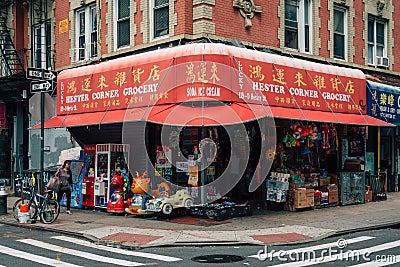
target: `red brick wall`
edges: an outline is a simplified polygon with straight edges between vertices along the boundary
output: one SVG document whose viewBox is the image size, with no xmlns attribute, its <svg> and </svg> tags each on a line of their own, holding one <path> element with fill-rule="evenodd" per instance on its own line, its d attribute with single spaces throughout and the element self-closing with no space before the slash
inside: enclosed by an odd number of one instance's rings
<svg viewBox="0 0 400 267">
<path fill-rule="evenodd" d="M 216 0 L 216 4 L 213 11 L 213 21 L 216 26 L 216 35 L 231 38 L 236 38 L 245 41 L 252 42 L 275 47 L 279 47 L 278 30 L 280 23 L 278 16 L 278 9 L 279 1 L 265 1 L 255 0 L 254 4 L 258 6 L 261 5 L 263 9 L 261 15 L 260 13 L 256 13 L 252 20 L 252 27 L 246 29 L 244 26 L 244 19 L 241 15 L 238 8 L 234 8 L 232 5 L 232 1 L 220 0 Z"/>
<path fill-rule="evenodd" d="M 192 34 L 193 32 L 193 5 L 192 1 L 182 0 L 177 0 L 175 3 L 175 8 L 174 13 L 177 13 L 178 18 L 177 20 L 178 22 L 174 30 L 174 35 L 187 34 Z"/>
<path fill-rule="evenodd" d="M 98 29 L 100 32 L 100 40 L 98 40 L 99 44 L 101 47 L 100 56 L 103 54 L 108 54 L 108 45 L 106 41 L 106 37 L 108 33 L 108 26 L 109 26 L 106 22 L 106 17 L 109 8 L 108 5 L 113 3 L 111 3 L 107 4 L 105 0 L 102 0 L 100 6 L 101 4 L 100 16 L 99 20 L 100 24 L 100 28 Z"/>
<path fill-rule="evenodd" d="M 330 17 L 330 13 L 328 9 L 328 1 L 320 1 L 321 5 L 319 11 L 320 16 L 321 26 L 319 33 L 321 46 L 319 51 L 319 55 L 323 57 L 330 58 L 330 52 L 328 49 L 328 42 L 330 39 L 330 32 L 328 26 L 329 19 Z"/>
<path fill-rule="evenodd" d="M 393 65 L 393 71 L 400 72 L 400 22 L 400 18 L 399 14 L 400 6 L 400 1 L 393 1 L 394 9 L 395 11 L 392 16 L 394 21 L 394 28 L 392 33 L 393 35 L 394 43 L 394 47 L 392 48 L 394 61 L 392 67 Z"/>
<path fill-rule="evenodd" d="M 55 26 L 54 30 L 55 36 L 55 53 L 56 57 L 55 64 L 55 68 L 56 70 L 66 66 L 70 65 L 71 61 L 70 56 L 71 41 L 69 36 L 71 29 L 71 23 L 69 20 L 68 32 L 63 33 L 59 34 L 59 22 L 65 19 L 69 19 L 69 12 L 70 8 L 69 1 L 59 0 L 55 0 L 56 7 L 54 12 L 55 22 Z"/>
<path fill-rule="evenodd" d="M 354 49 L 355 51 L 353 59 L 353 62 L 357 64 L 364 65 L 365 63 L 365 59 L 362 53 L 366 50 L 365 41 L 363 37 L 363 32 L 367 26 L 367 21 L 364 22 L 363 17 L 363 13 L 365 9 L 365 5 L 364 5 L 363 1 L 354 1 L 354 5 L 355 15 L 353 22 L 354 32 L 355 30 L 355 35 L 353 41 Z"/>
<path fill-rule="evenodd" d="M 134 20 L 136 27 L 136 34 L 134 38 L 135 42 L 135 45 L 143 44 L 143 33 L 141 33 L 141 25 L 143 18 L 143 13 L 141 10 L 140 0 L 137 0 L 136 3 L 136 7 L 137 5 L 136 11 L 137 11 L 135 15 Z"/>
</svg>

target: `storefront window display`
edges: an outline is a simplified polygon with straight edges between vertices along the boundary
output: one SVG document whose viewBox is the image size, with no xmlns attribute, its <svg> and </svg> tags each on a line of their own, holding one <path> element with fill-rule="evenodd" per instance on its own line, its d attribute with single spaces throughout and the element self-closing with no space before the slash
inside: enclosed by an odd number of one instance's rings
<svg viewBox="0 0 400 267">
<path fill-rule="evenodd" d="M 185 187 L 194 199 L 199 198 L 201 193 L 198 186 L 209 184 L 217 180 L 226 171 L 229 162 L 233 161 L 232 167 L 229 171 L 229 175 L 237 177 L 245 169 L 243 176 L 236 185 L 232 185 L 232 190 L 227 194 L 231 199 L 243 201 L 247 201 L 253 197 L 254 193 L 250 194 L 248 189 L 252 177 L 257 168 L 257 163 L 260 158 L 260 147 L 261 137 L 259 128 L 257 122 L 248 122 L 245 128 L 248 132 L 235 131 L 235 125 L 225 126 L 195 127 L 180 127 L 164 125 L 149 124 L 149 143 L 156 144 L 152 146 L 148 145 L 147 146 L 151 160 L 155 167 L 154 179 L 152 178 L 152 188 L 156 186 L 163 178 L 172 184 Z M 216 187 L 210 187 L 204 192 L 207 202 L 211 202 L 220 198 L 223 196 Z M 167 144 L 162 144 L 161 132 L 169 136 Z M 245 159 L 246 155 L 250 152 L 250 159 Z M 229 136 L 228 132 L 234 133 L 235 136 Z M 259 201 L 262 201 L 262 197 L 258 195 Z M 236 140 L 233 145 L 230 140 Z M 246 146 L 245 143 L 251 144 Z"/>
<path fill-rule="evenodd" d="M 304 208 L 332 204 L 338 205 L 338 186 L 337 181 L 332 178 L 338 170 L 338 161 L 340 152 L 339 147 L 339 132 L 337 125 L 333 124 L 301 121 L 296 121 L 278 120 L 277 135 L 278 141 L 274 157 L 274 162 L 271 172 L 267 178 L 267 194 L 266 198 L 271 209 L 277 208 L 292 211 Z"/>
</svg>

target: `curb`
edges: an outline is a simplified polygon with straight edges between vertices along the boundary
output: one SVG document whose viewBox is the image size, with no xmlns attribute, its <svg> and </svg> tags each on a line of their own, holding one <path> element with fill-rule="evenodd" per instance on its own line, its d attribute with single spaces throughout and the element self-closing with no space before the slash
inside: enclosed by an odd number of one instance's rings
<svg viewBox="0 0 400 267">
<path fill-rule="evenodd" d="M 107 240 L 103 240 L 89 234 L 82 233 L 59 229 L 50 228 L 32 224 L 23 224 L 4 221 L 0 221 L 0 224 L 25 228 L 28 229 L 32 229 L 57 233 L 86 239 L 96 244 L 105 246 L 131 250 L 139 250 L 144 248 L 157 247 L 179 247 L 190 246 L 194 247 L 213 246 L 254 246 L 265 245 L 258 242 L 229 241 L 223 242 L 176 242 L 168 244 L 142 244 L 122 242 Z M 330 232 L 319 236 L 303 240 L 287 241 L 272 243 L 266 245 L 271 246 L 278 246 L 302 244 L 308 243 L 332 237 L 335 237 L 347 234 L 372 230 L 377 230 L 395 226 L 400 226 L 400 220 L 392 222 L 381 224 L 358 228 Z"/>
<path fill-rule="evenodd" d="M 357 232 L 361 232 L 371 230 L 377 230 L 395 226 L 399 226 L 400 228 L 400 221 L 394 221 L 396 222 L 392 222 L 380 224 L 369 226 L 351 229 L 346 230 L 336 231 L 331 237 L 339 236 L 341 235 L 353 233 Z"/>
</svg>

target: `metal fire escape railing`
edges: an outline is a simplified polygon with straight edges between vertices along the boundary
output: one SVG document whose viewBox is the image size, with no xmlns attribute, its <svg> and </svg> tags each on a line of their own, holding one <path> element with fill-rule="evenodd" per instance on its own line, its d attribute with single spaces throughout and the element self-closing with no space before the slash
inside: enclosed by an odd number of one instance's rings
<svg viewBox="0 0 400 267">
<path fill-rule="evenodd" d="M 16 75 L 14 74 L 23 73 L 24 71 L 23 61 L 15 47 L 14 43 L 11 36 L 10 30 L 7 26 L 7 17 L 8 7 L 15 2 L 11 0 L 4 0 L 0 2 L 0 76 L 6 77 Z"/>
</svg>

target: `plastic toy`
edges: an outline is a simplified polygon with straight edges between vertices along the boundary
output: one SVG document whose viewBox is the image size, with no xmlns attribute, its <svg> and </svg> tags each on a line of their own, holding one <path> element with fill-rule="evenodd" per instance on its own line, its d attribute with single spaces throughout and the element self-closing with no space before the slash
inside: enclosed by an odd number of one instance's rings
<svg viewBox="0 0 400 267">
<path fill-rule="evenodd" d="M 119 169 L 116 173 L 112 176 L 110 185 L 114 190 L 107 204 L 107 212 L 116 213 L 124 213 L 127 206 L 127 202 L 125 201 L 128 187 L 129 183 L 129 177 L 124 173 L 122 173 Z"/>
<path fill-rule="evenodd" d="M 127 205 L 128 207 L 124 209 L 128 213 L 136 215 L 141 215 L 145 214 L 146 206 L 146 202 L 152 198 L 149 193 L 150 191 L 150 178 L 144 178 L 147 174 L 146 170 L 141 176 L 140 176 L 138 172 L 136 172 L 136 178 L 133 178 L 131 187 L 131 191 L 134 195 L 133 194 L 132 198 L 128 199 Z"/>
<path fill-rule="evenodd" d="M 147 203 L 147 212 L 162 213 L 165 215 L 170 215 L 174 209 L 181 208 L 191 208 L 189 207 L 193 205 L 193 199 L 190 194 L 189 194 L 184 190 L 178 190 L 175 194 L 170 196 L 170 197 L 163 196 L 157 197 L 159 198 L 149 200 Z"/>
</svg>

